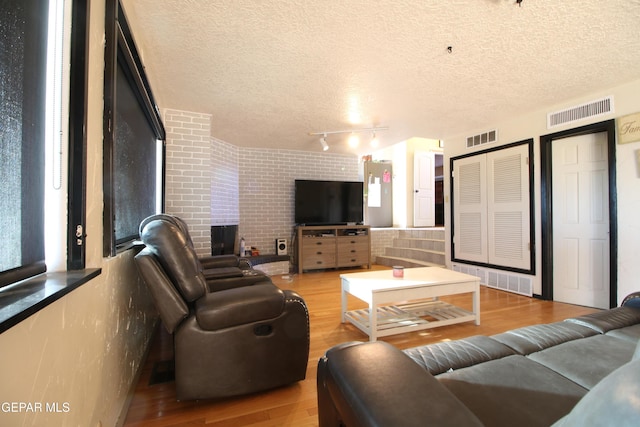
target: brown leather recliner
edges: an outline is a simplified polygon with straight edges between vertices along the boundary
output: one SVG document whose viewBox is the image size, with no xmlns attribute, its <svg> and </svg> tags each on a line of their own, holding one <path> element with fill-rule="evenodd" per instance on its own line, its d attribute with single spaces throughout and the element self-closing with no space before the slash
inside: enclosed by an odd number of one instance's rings
<svg viewBox="0 0 640 427">
<path fill-rule="evenodd" d="M 217 398 L 246 394 L 289 384 L 305 378 L 309 349 L 309 324 L 307 307 L 303 299 L 294 291 L 278 289 L 266 275 L 263 280 L 248 286 L 241 286 L 209 292 L 200 263 L 187 234 L 172 220 L 160 216 L 146 221 L 141 230 L 141 238 L 146 246 L 135 258 L 141 276 L 149 288 L 165 327 L 174 337 L 176 391 L 178 400 Z"/>
</svg>

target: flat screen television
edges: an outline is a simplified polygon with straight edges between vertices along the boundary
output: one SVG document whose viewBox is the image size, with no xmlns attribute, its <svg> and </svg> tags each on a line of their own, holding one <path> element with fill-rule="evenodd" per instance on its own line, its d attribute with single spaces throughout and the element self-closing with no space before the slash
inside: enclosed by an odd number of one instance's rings
<svg viewBox="0 0 640 427">
<path fill-rule="evenodd" d="M 295 180 L 295 223 L 299 225 L 331 225 L 362 224 L 363 220 L 363 182 L 341 181 Z"/>
</svg>

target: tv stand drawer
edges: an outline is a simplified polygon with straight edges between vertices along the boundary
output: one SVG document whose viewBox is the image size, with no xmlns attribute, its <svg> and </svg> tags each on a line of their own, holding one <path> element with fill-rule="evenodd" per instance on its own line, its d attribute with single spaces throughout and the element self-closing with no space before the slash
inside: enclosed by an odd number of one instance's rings
<svg viewBox="0 0 640 427">
<path fill-rule="evenodd" d="M 303 251 L 312 251 L 318 249 L 329 250 L 329 248 L 335 252 L 336 241 L 334 237 L 304 237 L 302 243 L 303 247 Z"/>
<path fill-rule="evenodd" d="M 319 269 L 336 268 L 336 262 L 335 253 L 331 254 L 312 255 L 304 257 L 303 262 L 303 269 L 308 270 Z"/>
<path fill-rule="evenodd" d="M 352 267 L 366 265 L 370 268 L 370 231 L 368 226 L 356 226 L 341 225 L 337 226 L 297 226 L 297 236 L 298 272 L 301 273 L 305 270 L 327 269 L 341 267 Z"/>
</svg>

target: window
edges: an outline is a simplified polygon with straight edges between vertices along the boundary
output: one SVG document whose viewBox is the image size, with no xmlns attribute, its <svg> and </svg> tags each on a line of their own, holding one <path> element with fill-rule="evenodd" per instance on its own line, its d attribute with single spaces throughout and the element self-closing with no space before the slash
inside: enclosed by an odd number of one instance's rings
<svg viewBox="0 0 640 427">
<path fill-rule="evenodd" d="M 3 240 L 0 250 L 0 287 L 46 271 L 44 253 L 44 159 L 47 39 L 48 0 L 5 0 L 0 3 L 0 180 L 0 230 Z"/>
<path fill-rule="evenodd" d="M 138 227 L 142 219 L 154 213 L 156 209 L 156 151 L 157 139 L 143 111 L 122 65 L 118 64 L 116 83 L 115 148 L 114 168 L 115 174 L 113 181 L 115 204 L 114 232 L 117 245 L 124 243 L 138 236 Z"/>
<path fill-rule="evenodd" d="M 532 169 L 529 164 L 533 141 L 529 140 L 489 151 L 452 159 L 453 181 L 452 185 L 453 217 L 452 260 L 490 266 L 526 273 L 533 273 L 534 269 L 532 197 Z"/>
<path fill-rule="evenodd" d="M 104 225 L 105 233 L 104 250 L 105 256 L 113 256 L 121 248 L 126 248 L 130 242 L 138 237 L 138 225 L 144 218 L 157 212 L 162 199 L 162 186 L 158 188 L 157 183 L 161 175 L 162 156 L 157 154 L 161 152 L 165 136 L 164 129 L 121 5 L 117 0 L 108 0 L 107 5 L 106 27 L 107 31 L 107 45 L 105 57 L 105 109 L 104 178 L 105 208 Z"/>
<path fill-rule="evenodd" d="M 86 167 L 86 150 L 87 26 L 88 0 L 3 0 L 0 4 L 0 178 L 2 183 L 0 197 L 0 231 L 4 237 L 0 252 L 0 287 L 13 284 L 0 290 L 0 334 L 100 274 L 100 268 L 84 269 L 84 235 L 76 236 L 76 224 L 84 224 Z"/>
</svg>

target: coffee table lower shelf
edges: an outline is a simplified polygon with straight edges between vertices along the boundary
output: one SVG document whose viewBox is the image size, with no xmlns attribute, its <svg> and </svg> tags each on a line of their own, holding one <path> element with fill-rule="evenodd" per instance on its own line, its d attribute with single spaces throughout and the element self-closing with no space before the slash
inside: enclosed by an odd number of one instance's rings
<svg viewBox="0 0 640 427">
<path fill-rule="evenodd" d="M 379 306 L 376 311 L 377 316 L 376 335 L 380 337 L 426 329 L 470 321 L 476 321 L 476 314 L 451 304 L 436 300 L 429 300 L 385 306 Z M 345 319 L 371 337 L 370 320 L 370 312 L 369 308 L 349 311 L 345 313 Z"/>
</svg>

